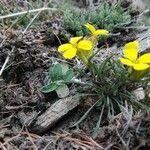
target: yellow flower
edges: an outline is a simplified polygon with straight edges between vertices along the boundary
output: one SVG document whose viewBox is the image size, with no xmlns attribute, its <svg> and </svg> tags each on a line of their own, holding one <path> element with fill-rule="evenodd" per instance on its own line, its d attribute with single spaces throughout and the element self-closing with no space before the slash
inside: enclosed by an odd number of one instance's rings
<svg viewBox="0 0 150 150">
<path fill-rule="evenodd" d="M 85 25 L 87 29 L 91 32 L 93 36 L 104 35 L 108 35 L 110 33 L 106 30 L 102 29 L 95 30 L 97 29 L 92 25 L 88 23 L 85 24 Z"/>
<path fill-rule="evenodd" d="M 79 37 L 72 37 L 69 42 L 70 43 L 63 44 L 58 47 L 58 51 L 63 54 L 63 57 L 67 59 L 71 59 L 75 57 L 77 54 L 78 49 L 80 51 L 84 50 L 82 51 L 89 51 L 91 50 L 93 46 L 91 41 L 89 40 L 84 40 L 82 36 Z"/>
<path fill-rule="evenodd" d="M 134 42 L 130 42 L 126 44 L 123 52 L 124 55 L 120 60 L 123 64 L 128 66 L 133 67 L 134 70 L 139 70 L 139 71 L 148 69 L 150 66 L 150 53 L 145 54 L 139 57 L 138 56 L 139 45 L 138 41 L 132 41 Z"/>
</svg>

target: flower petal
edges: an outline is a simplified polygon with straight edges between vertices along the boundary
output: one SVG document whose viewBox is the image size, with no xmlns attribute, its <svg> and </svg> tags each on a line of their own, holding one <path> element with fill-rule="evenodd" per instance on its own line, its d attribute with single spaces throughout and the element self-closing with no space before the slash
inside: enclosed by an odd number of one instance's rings
<svg viewBox="0 0 150 150">
<path fill-rule="evenodd" d="M 87 51 L 90 51 L 92 49 L 93 45 L 91 41 L 89 40 L 83 40 L 78 43 L 78 47 L 77 48 Z"/>
<path fill-rule="evenodd" d="M 139 42 L 138 41 L 132 41 L 134 42 L 130 42 L 126 44 L 125 45 L 125 49 L 136 49 L 138 52 L 139 48 Z"/>
<path fill-rule="evenodd" d="M 150 66 L 150 65 L 142 63 L 137 63 L 139 64 L 134 64 L 133 67 L 135 70 L 139 70 L 140 71 L 148 69 Z"/>
<path fill-rule="evenodd" d="M 122 64 L 129 66 L 133 66 L 134 63 L 128 59 L 122 58 L 120 60 Z"/>
<path fill-rule="evenodd" d="M 148 54 L 145 54 L 139 57 L 138 60 L 139 63 L 150 63 L 150 53 L 146 53 Z"/>
<path fill-rule="evenodd" d="M 65 44 L 63 44 L 58 47 L 58 51 L 61 52 L 63 52 L 73 47 L 71 44 L 67 43 Z"/>
<path fill-rule="evenodd" d="M 137 49 L 133 48 L 135 49 L 131 48 L 125 48 L 123 52 L 124 53 L 124 57 L 127 58 L 133 62 L 135 62 L 136 61 L 138 56 L 138 52 Z"/>
<path fill-rule="evenodd" d="M 110 33 L 108 31 L 103 29 L 100 29 L 95 31 L 95 35 L 108 35 Z"/>
<path fill-rule="evenodd" d="M 71 59 L 75 57 L 76 55 L 77 49 L 72 47 L 73 48 L 71 48 L 67 50 L 63 53 L 63 57 L 67 59 Z"/>
<path fill-rule="evenodd" d="M 94 34 L 96 30 L 96 28 L 92 25 L 88 23 L 86 23 L 85 26 L 92 34 Z"/>
<path fill-rule="evenodd" d="M 79 37 L 74 37 L 70 38 L 70 42 L 72 45 L 76 45 L 78 42 L 80 40 L 84 37 L 81 36 Z"/>
</svg>

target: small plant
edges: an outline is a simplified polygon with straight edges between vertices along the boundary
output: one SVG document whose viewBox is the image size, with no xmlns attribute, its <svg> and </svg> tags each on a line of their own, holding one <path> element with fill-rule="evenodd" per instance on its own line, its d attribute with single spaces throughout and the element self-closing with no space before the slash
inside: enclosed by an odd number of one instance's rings
<svg viewBox="0 0 150 150">
<path fill-rule="evenodd" d="M 99 28 L 104 29 L 106 29 L 111 32 L 112 30 L 113 32 L 114 27 L 119 25 L 120 26 L 127 24 L 131 22 L 131 18 L 130 11 L 129 9 L 125 11 L 120 5 L 119 3 L 114 5 L 110 5 L 106 3 L 104 4 L 94 10 L 79 10 L 74 9 L 68 10 L 64 10 L 64 20 L 63 18 L 64 23 L 64 27 L 71 35 L 76 36 L 83 36 L 88 34 L 89 32 L 84 28 L 84 24 L 85 24 L 88 22 L 92 23 L 94 25 Z"/>
<path fill-rule="evenodd" d="M 98 65 L 93 59 L 96 54 L 95 49 L 97 42 L 99 36 L 109 36 L 109 31 L 102 29 L 97 29 L 91 24 L 88 23 L 84 25 L 91 33 L 90 37 L 77 37 L 71 38 L 70 42 L 59 46 L 58 51 L 63 53 L 64 58 L 68 59 L 72 59 L 76 56 L 85 64 L 90 73 L 87 77 L 89 83 L 89 90 L 97 95 L 97 101 L 91 107 L 81 118 L 74 126 L 78 125 L 82 121 L 86 118 L 90 111 L 95 107 L 101 109 L 99 118 L 96 126 L 93 133 L 93 137 L 97 137 L 96 136 L 101 124 L 102 116 L 105 115 L 108 120 L 110 119 L 120 112 L 122 107 L 123 107 L 127 104 L 132 105 L 135 111 L 140 108 L 145 109 L 149 109 L 149 105 L 148 105 L 143 101 L 138 101 L 132 92 L 134 90 L 139 87 L 147 85 L 150 79 L 150 53 L 148 53 L 138 57 L 139 43 L 136 41 L 130 42 L 126 44 L 123 53 L 123 55 L 120 60 L 113 60 L 112 56 L 108 58 Z M 104 109 L 108 111 L 104 115 Z M 85 75 L 86 78 L 86 72 L 82 71 Z M 68 56 L 72 57 L 66 57 L 65 52 Z M 82 47 L 79 47 L 81 43 Z M 125 67 L 129 65 L 129 68 Z M 87 88 L 86 90 L 85 92 L 87 92 Z M 81 88 L 84 89 L 84 87 Z"/>
<path fill-rule="evenodd" d="M 69 90 L 67 84 L 69 84 L 73 78 L 74 76 L 73 70 L 71 69 L 69 69 L 68 65 L 57 63 L 58 64 L 54 64 L 49 70 L 48 75 L 48 83 L 44 86 L 41 88 L 41 92 L 46 93 L 53 92 L 51 91 L 56 91 L 56 92 L 58 96 L 58 97 L 62 98 L 67 96 L 68 94 L 69 96 Z"/>
</svg>

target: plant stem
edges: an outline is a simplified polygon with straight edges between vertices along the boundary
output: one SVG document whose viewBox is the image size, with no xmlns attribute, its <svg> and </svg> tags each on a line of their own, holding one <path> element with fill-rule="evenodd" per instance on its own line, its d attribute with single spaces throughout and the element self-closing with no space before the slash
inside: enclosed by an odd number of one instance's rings
<svg viewBox="0 0 150 150">
<path fill-rule="evenodd" d="M 48 10 L 57 11 L 57 9 L 53 8 L 49 8 L 47 7 L 45 8 L 46 7 L 42 8 L 31 10 L 20 12 L 15 13 L 6 15 L 4 16 L 0 16 L 0 19 L 3 19 L 17 16 L 29 13 L 32 13 L 40 11 Z"/>
</svg>

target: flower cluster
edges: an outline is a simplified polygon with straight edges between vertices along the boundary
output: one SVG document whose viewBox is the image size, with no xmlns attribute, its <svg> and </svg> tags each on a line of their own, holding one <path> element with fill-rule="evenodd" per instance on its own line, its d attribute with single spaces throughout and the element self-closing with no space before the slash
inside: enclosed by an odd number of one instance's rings
<svg viewBox="0 0 150 150">
<path fill-rule="evenodd" d="M 91 32 L 91 37 L 87 38 L 86 38 L 82 36 L 78 37 L 74 37 L 70 38 L 70 39 L 69 43 L 63 44 L 58 47 L 58 51 L 62 54 L 65 59 L 71 59 L 75 57 L 76 56 L 78 56 L 86 65 L 88 62 L 88 60 L 91 55 L 93 51 L 94 46 L 96 42 L 97 36 L 102 35 L 106 35 L 104 36 L 108 35 L 109 32 L 106 30 L 100 29 L 96 30 L 96 28 L 92 25 L 88 23 L 84 25 L 86 26 L 85 27 Z"/>
<path fill-rule="evenodd" d="M 139 46 L 139 42 L 137 41 L 132 41 L 134 42 L 130 42 L 125 45 L 123 53 L 123 56 L 120 60 L 122 63 L 123 64 L 133 68 L 134 70 L 139 71 L 148 70 L 146 69 L 150 68 L 150 53 L 144 54 L 143 55 L 138 57 Z"/>
<path fill-rule="evenodd" d="M 109 34 L 110 33 L 106 30 L 102 29 L 97 29 L 92 25 L 88 23 L 84 26 L 90 31 L 90 37 L 82 37 L 84 36 L 76 37 L 71 37 L 69 43 L 67 43 L 63 44 L 58 47 L 58 51 L 62 54 L 65 59 L 71 59 L 75 57 L 76 56 L 85 64 L 87 65 L 89 61 L 90 56 L 93 54 L 93 50 L 96 44 L 98 35 L 99 36 L 108 36 Z M 150 67 L 150 53 L 144 54 L 141 56 L 140 57 L 138 53 L 139 51 L 139 43 L 138 41 L 135 41 L 125 44 L 124 48 L 123 55 L 120 60 L 123 65 L 126 65 L 130 67 L 134 70 L 137 71 L 141 71 L 141 72 L 149 69 Z"/>
</svg>

